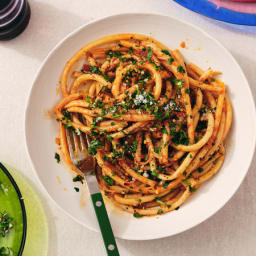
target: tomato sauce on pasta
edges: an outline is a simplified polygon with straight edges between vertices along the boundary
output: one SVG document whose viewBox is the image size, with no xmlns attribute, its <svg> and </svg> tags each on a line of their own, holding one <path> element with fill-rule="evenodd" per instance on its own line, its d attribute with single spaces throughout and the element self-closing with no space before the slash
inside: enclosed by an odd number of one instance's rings
<svg viewBox="0 0 256 256">
<path fill-rule="evenodd" d="M 225 140 L 229 132 L 232 121 L 232 108 L 227 93 L 225 84 L 216 77 L 222 73 L 211 69 L 205 71 L 192 63 L 185 63 L 184 59 L 178 49 L 171 50 L 153 38 L 139 34 L 118 34 L 102 38 L 86 45 L 77 52 L 66 64 L 62 73 L 60 82 L 63 98 L 54 109 L 59 122 L 60 142 L 61 151 L 65 161 L 74 172 L 80 174 L 77 168 L 70 159 L 66 134 L 67 129 L 71 129 L 80 135 L 87 134 L 91 140 L 87 153 L 95 157 L 99 167 L 96 173 L 100 188 L 104 193 L 114 204 L 137 217 L 162 214 L 179 208 L 193 192 L 199 189 L 200 185 L 211 178 L 222 166 L 225 155 Z"/>
</svg>

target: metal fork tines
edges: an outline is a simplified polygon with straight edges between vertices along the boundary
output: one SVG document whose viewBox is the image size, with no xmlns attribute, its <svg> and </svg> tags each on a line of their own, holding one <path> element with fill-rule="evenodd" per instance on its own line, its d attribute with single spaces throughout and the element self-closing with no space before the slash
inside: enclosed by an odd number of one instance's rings
<svg viewBox="0 0 256 256">
<path fill-rule="evenodd" d="M 88 137 L 83 135 L 82 133 L 76 134 L 73 130 L 67 129 L 66 134 L 69 152 L 72 162 L 81 173 L 81 176 L 85 177 L 86 175 L 86 180 L 85 180 L 90 191 L 90 193 L 95 193 L 100 192 L 97 180 L 95 176 L 90 174 L 95 173 L 95 160 L 88 153 L 89 138 Z"/>
<path fill-rule="evenodd" d="M 77 165 L 77 162 L 83 160 L 85 157 L 87 152 L 87 148 L 82 134 L 80 133 L 79 135 L 74 132 L 73 130 L 67 129 L 66 131 L 68 147 L 70 156 L 73 163 L 73 164 Z"/>
</svg>

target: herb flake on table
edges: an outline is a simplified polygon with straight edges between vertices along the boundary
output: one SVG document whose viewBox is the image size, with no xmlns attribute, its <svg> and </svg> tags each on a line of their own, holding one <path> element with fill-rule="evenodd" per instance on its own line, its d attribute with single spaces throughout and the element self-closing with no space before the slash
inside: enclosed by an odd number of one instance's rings
<svg viewBox="0 0 256 256">
<path fill-rule="evenodd" d="M 54 159 L 55 158 L 58 164 L 59 162 L 60 164 L 60 156 L 56 151 Z"/>
<path fill-rule="evenodd" d="M 83 177 L 81 175 L 77 175 L 77 176 L 73 178 L 73 182 L 81 182 L 83 185 Z"/>
<path fill-rule="evenodd" d="M 137 212 L 136 212 L 132 215 L 136 218 L 139 218 L 144 217 L 142 215 Z"/>
</svg>

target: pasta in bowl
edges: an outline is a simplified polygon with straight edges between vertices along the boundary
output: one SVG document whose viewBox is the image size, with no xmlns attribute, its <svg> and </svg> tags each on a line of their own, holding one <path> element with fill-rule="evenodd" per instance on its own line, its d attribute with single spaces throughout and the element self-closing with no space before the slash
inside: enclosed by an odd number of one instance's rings
<svg viewBox="0 0 256 256">
<path fill-rule="evenodd" d="M 198 190 L 201 184 L 211 178 L 221 168 L 225 155 L 225 139 L 229 131 L 232 121 L 232 107 L 226 91 L 226 85 L 216 77 L 221 73 L 210 69 L 204 71 L 194 64 L 185 62 L 178 49 L 170 50 L 161 43 L 151 37 L 140 34 L 118 34 L 99 39 L 81 48 L 67 63 L 62 73 L 60 83 L 63 98 L 54 109 L 59 123 L 59 143 L 63 159 L 75 173 L 79 173 L 77 169 L 84 163 L 79 162 L 74 166 L 69 156 L 68 145 L 66 134 L 69 129 L 75 131 L 77 135 L 77 140 L 85 140 L 84 134 L 89 135 L 91 140 L 87 153 L 94 156 L 99 167 L 96 174 L 102 191 L 115 205 L 137 217 L 148 216 L 162 214 L 179 208 L 191 194 Z"/>
</svg>

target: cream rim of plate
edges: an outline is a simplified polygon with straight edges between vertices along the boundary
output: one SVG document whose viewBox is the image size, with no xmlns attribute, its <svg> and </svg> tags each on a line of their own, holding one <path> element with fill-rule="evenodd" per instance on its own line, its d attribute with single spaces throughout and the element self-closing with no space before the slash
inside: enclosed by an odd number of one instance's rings
<svg viewBox="0 0 256 256">
<path fill-rule="evenodd" d="M 84 45 L 92 41 L 107 35 L 122 33 L 142 33 L 153 37 L 161 42 L 171 49 L 179 48 L 187 62 L 193 62 L 206 70 L 209 66 L 224 73 L 220 78 L 228 85 L 230 98 L 232 102 L 234 118 L 231 131 L 227 142 L 227 153 L 225 161 L 219 173 L 205 184 L 182 205 L 178 211 L 174 211 L 164 215 L 137 219 L 128 214 L 117 209 L 107 203 L 108 212 L 115 236 L 123 239 L 136 240 L 145 240 L 161 238 L 177 234 L 196 226 L 210 217 L 223 207 L 234 194 L 242 182 L 249 168 L 255 148 L 256 122 L 255 107 L 249 85 L 241 68 L 229 52 L 215 39 L 199 28 L 173 17 L 160 14 L 138 13 L 126 13 L 102 18 L 84 25 L 67 36 L 51 51 L 42 64 L 35 78 L 26 107 L 25 130 L 27 149 L 31 164 L 39 182 L 53 201 L 67 214 L 79 223 L 92 230 L 99 231 L 94 212 L 87 193 L 85 195 L 85 207 L 80 206 L 80 193 L 76 193 L 73 187 L 78 185 L 72 182 L 72 176 L 65 165 L 56 163 L 54 157 L 57 147 L 54 140 L 58 135 L 57 122 L 53 120 L 47 120 L 44 115 L 45 111 L 55 106 L 60 99 L 61 95 L 56 96 L 56 86 L 66 61 L 78 50 Z M 183 49 L 179 47 L 181 41 L 186 41 L 187 49 Z"/>
</svg>

